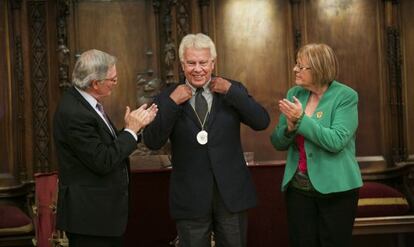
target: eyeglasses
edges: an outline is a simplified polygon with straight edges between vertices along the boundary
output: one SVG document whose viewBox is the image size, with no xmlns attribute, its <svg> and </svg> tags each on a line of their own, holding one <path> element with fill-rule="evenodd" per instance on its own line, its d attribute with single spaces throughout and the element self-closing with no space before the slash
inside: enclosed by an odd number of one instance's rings
<svg viewBox="0 0 414 247">
<path fill-rule="evenodd" d="M 297 63 L 296 63 L 294 67 L 294 69 L 299 69 L 301 71 L 309 70 L 312 68 L 310 67 L 306 67 L 301 65 Z"/>
<path fill-rule="evenodd" d="M 113 82 L 113 83 L 117 83 L 118 79 L 116 75 L 115 77 L 111 78 L 106 78 L 101 81 L 103 81 L 107 80 Z"/>
</svg>

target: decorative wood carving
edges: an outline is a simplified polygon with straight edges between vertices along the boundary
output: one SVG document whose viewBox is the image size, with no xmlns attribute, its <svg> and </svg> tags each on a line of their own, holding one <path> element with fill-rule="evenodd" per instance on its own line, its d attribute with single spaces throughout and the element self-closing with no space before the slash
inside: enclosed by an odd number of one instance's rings
<svg viewBox="0 0 414 247">
<path fill-rule="evenodd" d="M 169 0 L 165 13 L 163 17 L 163 22 L 165 33 L 166 40 L 164 46 L 164 58 L 165 72 L 166 84 L 174 83 L 178 83 L 177 78 L 174 73 L 174 66 L 177 60 L 177 49 L 173 35 L 172 28 L 172 22 L 173 24 L 172 17 L 173 19 L 171 12 L 176 3 L 176 0 Z"/>
<path fill-rule="evenodd" d="M 144 73 L 138 75 L 137 80 L 137 105 L 139 106 L 145 103 L 149 105 L 153 102 L 154 98 L 161 90 L 164 84 L 162 82 L 160 78 L 146 79 Z M 164 147 L 159 150 L 154 151 L 147 148 L 143 142 L 141 142 L 137 145 L 137 149 L 134 154 L 140 156 L 156 155 L 163 154 L 169 154 L 170 152 L 169 144 L 167 143 Z"/>
<path fill-rule="evenodd" d="M 15 111 L 13 111 L 16 124 L 16 130 L 13 134 L 15 139 L 16 145 L 15 160 L 19 178 L 21 182 L 27 180 L 27 174 L 25 164 L 25 127 L 24 120 L 25 122 L 24 113 L 24 80 L 23 57 L 22 52 L 21 29 L 21 23 L 20 19 L 21 13 L 21 0 L 11 1 L 12 13 L 13 17 L 14 43 L 14 79 L 16 83 L 14 83 L 17 93 L 17 97 L 15 97 L 14 101 L 16 105 Z"/>
<path fill-rule="evenodd" d="M 199 2 L 201 17 L 201 28 L 202 32 L 208 35 L 210 34 L 209 25 L 209 18 L 210 20 L 209 11 L 210 1 L 208 0 L 200 0 L 197 2 Z"/>
<path fill-rule="evenodd" d="M 178 0 L 177 3 L 177 40 L 179 40 L 180 41 L 183 37 L 189 33 L 190 33 L 190 25 L 191 27 L 190 18 L 190 11 L 191 7 L 189 2 L 185 0 Z"/>
<path fill-rule="evenodd" d="M 153 0 L 152 3 L 154 11 L 155 14 L 159 14 L 160 8 L 160 1 L 158 0 Z"/>
<path fill-rule="evenodd" d="M 65 89 L 71 86 L 69 78 L 69 72 L 70 52 L 68 48 L 67 27 L 67 17 L 69 14 L 69 4 L 70 6 L 69 0 L 57 0 L 57 8 L 58 12 L 57 19 L 57 38 L 58 44 L 57 48 L 58 56 L 58 74 L 59 86 L 61 89 Z"/>
<path fill-rule="evenodd" d="M 162 74 L 161 70 L 160 53 L 161 30 L 160 23 L 161 22 L 160 18 L 160 14 L 161 2 L 158 0 L 153 0 L 152 4 L 154 12 L 153 21 L 154 19 L 154 24 L 153 28 L 154 28 L 153 44 L 152 49 L 153 47 L 152 55 L 153 55 L 152 59 L 150 63 L 151 65 L 158 77 L 162 78 L 161 74 Z"/>
<path fill-rule="evenodd" d="M 140 106 L 145 103 L 149 105 L 153 102 L 153 97 L 157 94 L 158 94 L 161 88 L 162 84 L 160 79 L 158 78 L 152 78 L 152 77 L 154 73 L 153 69 L 151 67 L 147 67 L 146 71 L 142 72 L 138 72 L 136 81 L 137 95 L 137 106 Z M 149 61 L 152 59 L 153 53 L 151 49 L 148 49 L 146 53 L 147 59 L 145 60 Z"/>
<path fill-rule="evenodd" d="M 387 27 L 387 40 L 388 44 L 387 49 L 387 58 L 389 75 L 390 99 L 391 114 L 392 146 L 393 162 L 398 162 L 406 159 L 406 149 L 404 139 L 404 104 L 402 94 L 401 62 L 400 47 L 400 43 L 399 30 L 393 27 Z"/>
<path fill-rule="evenodd" d="M 184 36 L 190 33 L 191 21 L 191 6 L 189 2 L 190 1 L 182 0 L 178 0 L 177 5 L 177 36 L 177 41 L 180 42 Z M 182 66 L 178 66 L 178 77 L 180 81 L 184 81 L 184 73 L 181 67 Z M 177 49 L 178 51 L 178 46 Z"/>
<path fill-rule="evenodd" d="M 172 9 L 177 2 L 174 0 L 170 0 L 162 6 L 160 1 L 152 1 L 153 11 L 154 9 L 155 25 L 155 29 L 160 31 L 159 22 L 160 24 L 159 15 L 160 11 L 164 6 L 163 10 L 165 14 L 162 21 L 166 37 L 168 37 L 164 45 L 164 57 L 156 58 L 161 60 L 161 62 L 165 67 L 165 75 L 166 80 L 163 82 L 160 78 L 156 77 L 154 79 L 154 70 L 149 62 L 146 70 L 137 74 L 136 86 L 137 90 L 137 105 L 139 106 L 145 103 L 150 104 L 152 103 L 154 98 L 166 83 L 176 83 L 174 72 L 174 65 L 176 61 L 176 52 L 174 40 L 172 36 Z M 159 150 L 155 151 L 148 149 L 143 142 L 142 142 L 137 145 L 137 149 L 134 154 L 138 156 L 147 156 L 167 153 L 166 146 Z M 146 50 L 147 61 L 151 61 L 153 59 L 154 53 L 150 48 Z M 159 39 L 161 35 L 157 34 L 157 38 Z"/>
<path fill-rule="evenodd" d="M 302 36 L 300 28 L 300 19 L 299 8 L 300 0 L 290 0 L 290 1 L 292 8 L 292 26 L 293 28 L 294 48 L 296 52 L 301 46 L 302 40 Z"/>
<path fill-rule="evenodd" d="M 47 6 L 45 1 L 28 1 L 28 10 L 29 16 L 28 21 L 30 30 L 29 31 L 31 50 L 30 58 L 31 62 L 31 78 L 33 122 L 34 144 L 34 172 L 46 172 L 50 170 L 49 157 L 49 137 L 48 114 L 48 58 L 46 24 Z"/>
<path fill-rule="evenodd" d="M 392 153 L 392 160 L 396 163 L 407 159 L 407 152 L 405 136 L 405 126 L 404 121 L 405 117 L 404 110 L 404 104 L 402 78 L 400 36 L 400 32 L 396 24 L 396 18 L 394 9 L 397 8 L 398 1 L 391 1 L 387 0 L 385 4 L 385 20 L 387 39 L 387 57 L 389 81 L 389 101 L 391 112 L 390 122 Z"/>
<path fill-rule="evenodd" d="M 24 104 L 25 100 L 24 95 L 24 74 L 23 67 L 22 48 L 22 44 L 20 35 L 15 37 L 15 66 L 14 73 L 17 85 L 17 112 L 16 110 L 17 118 L 17 122 L 16 144 L 16 158 L 20 181 L 23 181 L 27 179 L 27 176 L 25 164 L 25 140 L 24 142 L 25 134 L 25 129 Z"/>
</svg>

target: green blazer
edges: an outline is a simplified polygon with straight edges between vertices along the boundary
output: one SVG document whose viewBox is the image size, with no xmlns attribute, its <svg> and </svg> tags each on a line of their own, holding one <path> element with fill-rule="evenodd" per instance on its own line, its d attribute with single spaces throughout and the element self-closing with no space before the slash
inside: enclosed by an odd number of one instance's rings
<svg viewBox="0 0 414 247">
<path fill-rule="evenodd" d="M 312 116 L 304 116 L 297 125 L 297 129 L 293 132 L 286 134 L 287 124 L 284 114 L 280 115 L 279 122 L 271 135 L 271 142 L 277 150 L 288 150 L 286 166 L 282 184 L 282 190 L 286 189 L 289 182 L 292 178 L 297 170 L 299 157 L 299 151 L 296 145 L 295 136 L 298 134 L 305 136 L 305 148 L 307 159 L 307 163 L 308 175 L 315 189 L 321 193 L 328 193 L 345 191 L 362 186 L 362 179 L 358 164 L 355 155 L 355 135 L 358 124 L 358 94 L 351 88 L 337 81 L 333 81 L 322 97 Z M 293 96 L 296 96 L 305 108 L 311 92 L 299 86 L 295 86 L 288 91 L 287 95 L 287 99 L 293 101 Z"/>
</svg>

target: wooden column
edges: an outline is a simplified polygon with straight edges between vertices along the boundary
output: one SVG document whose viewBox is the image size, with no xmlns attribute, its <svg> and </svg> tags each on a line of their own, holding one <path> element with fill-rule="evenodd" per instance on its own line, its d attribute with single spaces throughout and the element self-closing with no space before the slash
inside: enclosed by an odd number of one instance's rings
<svg viewBox="0 0 414 247">
<path fill-rule="evenodd" d="M 57 43 L 58 61 L 58 74 L 59 86 L 61 89 L 65 89 L 71 86 L 69 74 L 70 52 L 68 48 L 67 21 L 67 17 L 69 14 L 69 0 L 57 0 L 57 7 L 57 37 L 58 45 Z"/>
<path fill-rule="evenodd" d="M 205 35 L 210 35 L 209 24 L 210 17 L 209 12 L 210 0 L 199 0 L 199 3 L 201 15 L 201 27 L 202 33 L 207 34 Z"/>
<path fill-rule="evenodd" d="M 12 10 L 13 21 L 12 22 L 14 45 L 13 68 L 13 103 L 15 111 L 13 111 L 13 115 L 14 123 L 16 123 L 13 135 L 15 150 L 14 154 L 15 166 L 19 180 L 23 181 L 27 179 L 25 152 L 25 128 L 24 105 L 25 101 L 24 92 L 24 74 L 23 63 L 21 29 L 22 31 L 21 22 L 21 10 L 22 0 L 16 0 L 14 1 L 10 1 Z"/>
<path fill-rule="evenodd" d="M 29 27 L 30 57 L 30 81 L 32 97 L 32 105 L 33 121 L 32 125 L 33 129 L 33 141 L 34 145 L 33 150 L 33 166 L 34 172 L 46 172 L 50 170 L 50 165 L 49 158 L 50 152 L 50 128 L 48 120 L 49 120 L 49 100 L 48 85 L 50 80 L 49 75 L 49 62 L 47 17 L 48 9 L 47 11 L 48 1 L 27 1 L 28 19 Z"/>
<path fill-rule="evenodd" d="M 388 68 L 388 80 L 389 104 L 391 112 L 390 121 L 390 138 L 392 151 L 391 156 L 392 154 L 391 160 L 394 162 L 399 162 L 405 160 L 407 157 L 407 153 L 405 133 L 405 121 L 403 92 L 402 81 L 401 56 L 400 29 L 399 31 L 398 12 L 399 5 L 398 1 L 392 0 L 385 0 L 385 15 L 386 43 L 386 56 Z"/>
<path fill-rule="evenodd" d="M 292 22 L 293 34 L 294 46 L 295 52 L 301 47 L 302 39 L 302 35 L 300 25 L 300 17 L 299 8 L 300 0 L 290 0 L 292 12 Z"/>
</svg>

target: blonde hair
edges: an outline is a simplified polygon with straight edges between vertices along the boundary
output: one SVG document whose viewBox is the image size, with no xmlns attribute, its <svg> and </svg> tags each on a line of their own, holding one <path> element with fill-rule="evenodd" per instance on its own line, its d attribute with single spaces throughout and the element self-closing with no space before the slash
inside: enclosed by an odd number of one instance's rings
<svg viewBox="0 0 414 247">
<path fill-rule="evenodd" d="M 321 44 L 311 43 L 313 44 L 308 44 L 300 48 L 297 54 L 297 58 L 304 58 L 308 60 L 308 64 L 311 68 L 312 77 L 315 84 L 323 85 L 328 84 L 333 81 L 337 77 L 339 69 L 337 58 L 332 48 L 327 45 L 322 43 Z"/>
<path fill-rule="evenodd" d="M 217 56 L 216 48 L 215 45 L 209 36 L 206 35 L 201 33 L 196 33 L 198 34 L 189 34 L 184 37 L 181 42 L 179 48 L 179 57 L 181 62 L 183 62 L 185 50 L 189 48 L 201 49 L 205 49 L 206 48 L 210 50 L 210 53 L 213 60 L 215 60 Z"/>
</svg>

